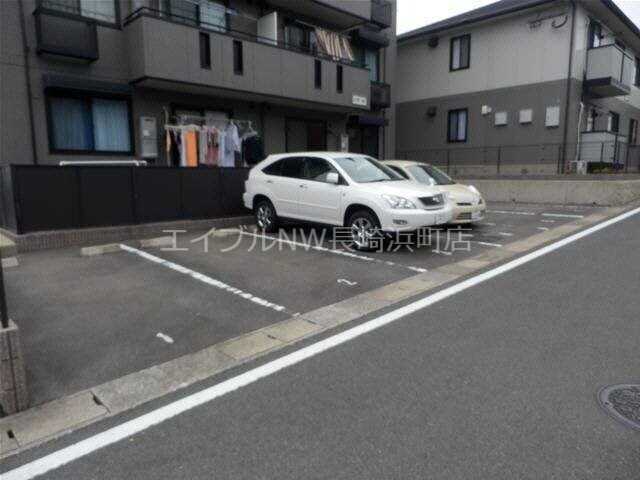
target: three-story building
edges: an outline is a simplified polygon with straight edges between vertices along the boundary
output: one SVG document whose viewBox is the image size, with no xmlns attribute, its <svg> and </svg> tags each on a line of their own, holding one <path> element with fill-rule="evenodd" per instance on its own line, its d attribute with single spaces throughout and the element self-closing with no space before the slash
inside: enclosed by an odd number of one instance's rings
<svg viewBox="0 0 640 480">
<path fill-rule="evenodd" d="M 143 159 L 154 165 L 176 165 L 179 161 L 175 146 L 166 147 L 165 124 L 187 123 L 197 119 L 236 119 L 250 125 L 262 137 L 265 153 L 306 150 L 354 150 L 384 157 L 395 151 L 391 81 L 395 65 L 395 2 L 384 0 L 3 0 L 0 4 L 0 164 L 57 164 L 61 161 L 82 161 Z"/>
</svg>

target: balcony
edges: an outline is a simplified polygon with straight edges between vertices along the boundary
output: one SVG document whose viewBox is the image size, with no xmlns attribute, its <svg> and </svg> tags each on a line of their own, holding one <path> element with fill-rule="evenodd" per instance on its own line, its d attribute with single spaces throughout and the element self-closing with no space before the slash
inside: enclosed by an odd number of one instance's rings
<svg viewBox="0 0 640 480">
<path fill-rule="evenodd" d="M 61 56 L 82 61 L 93 62 L 99 58 L 96 21 L 92 19 L 82 18 L 51 10 L 43 9 L 38 9 L 34 12 L 37 44 L 36 50 L 39 55 L 50 55 Z"/>
<path fill-rule="evenodd" d="M 390 85 L 385 83 L 375 82 L 371 82 L 371 106 L 372 110 L 384 109 L 390 107 L 391 103 L 390 96 Z"/>
<path fill-rule="evenodd" d="M 630 94 L 630 88 L 633 79 L 634 65 L 633 59 L 616 45 L 614 44 L 589 49 L 587 53 L 587 69 L 585 81 L 584 83 L 589 92 L 602 97 L 610 97 Z"/>
<path fill-rule="evenodd" d="M 392 7 L 391 3 L 387 0 L 371 0 L 371 21 L 375 24 L 382 28 L 387 28 L 391 26 L 392 20 Z"/>
<path fill-rule="evenodd" d="M 163 13 L 142 8 L 126 19 L 124 29 L 130 52 L 131 83 L 141 86 L 205 93 L 211 95 L 248 101 L 268 101 L 275 98 L 279 104 L 336 111 L 369 110 L 370 100 L 369 70 L 358 64 L 344 59 L 336 59 L 320 52 L 303 51 L 273 38 L 269 39 L 204 24 L 190 24 Z M 210 53 L 210 65 L 201 67 L 200 48 L 200 33 L 207 33 Z M 336 86 L 337 65 L 342 66 L 342 91 L 338 92 Z M 238 59 L 233 52 L 241 48 L 242 69 L 234 68 Z M 316 87 L 316 62 L 320 63 L 320 88 Z"/>
</svg>

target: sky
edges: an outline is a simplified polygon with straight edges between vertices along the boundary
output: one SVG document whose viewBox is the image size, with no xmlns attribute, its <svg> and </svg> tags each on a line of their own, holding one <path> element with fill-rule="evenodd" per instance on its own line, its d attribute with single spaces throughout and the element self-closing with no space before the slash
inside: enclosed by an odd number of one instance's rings
<svg viewBox="0 0 640 480">
<path fill-rule="evenodd" d="M 397 0 L 397 33 L 400 34 L 438 21 L 494 2 L 496 0 Z M 615 0 L 615 2 L 636 25 L 640 26 L 640 0 Z"/>
</svg>

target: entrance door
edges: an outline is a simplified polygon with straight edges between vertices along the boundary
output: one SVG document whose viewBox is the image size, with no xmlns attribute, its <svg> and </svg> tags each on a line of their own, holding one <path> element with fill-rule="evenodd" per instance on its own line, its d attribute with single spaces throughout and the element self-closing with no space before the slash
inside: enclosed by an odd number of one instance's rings
<svg viewBox="0 0 640 480">
<path fill-rule="evenodd" d="M 308 135 L 307 150 L 310 151 L 326 151 L 327 145 L 327 141 L 326 122 L 322 121 L 308 121 L 307 124 Z"/>
<path fill-rule="evenodd" d="M 285 126 L 286 130 L 286 152 L 314 151 L 326 151 L 327 145 L 327 133 L 326 122 L 318 120 L 309 120 L 294 118 L 287 118 Z"/>
<path fill-rule="evenodd" d="M 360 153 L 371 156 L 375 158 L 379 158 L 379 151 L 378 147 L 379 143 L 379 139 L 378 135 L 379 127 L 375 126 L 348 126 L 349 144 L 349 151 L 353 153 Z"/>
</svg>

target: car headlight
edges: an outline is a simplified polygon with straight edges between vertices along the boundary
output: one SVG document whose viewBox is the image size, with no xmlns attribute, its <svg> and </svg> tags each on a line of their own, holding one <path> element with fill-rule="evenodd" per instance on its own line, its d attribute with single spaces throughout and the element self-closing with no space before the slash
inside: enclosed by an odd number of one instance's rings
<svg viewBox="0 0 640 480">
<path fill-rule="evenodd" d="M 473 185 L 469 185 L 468 188 L 470 191 L 480 196 L 481 195 L 478 189 L 474 186 Z"/>
<path fill-rule="evenodd" d="M 392 195 L 381 195 L 388 203 L 392 208 L 397 209 L 415 209 L 416 207 L 414 203 L 407 199 L 403 197 Z"/>
</svg>

